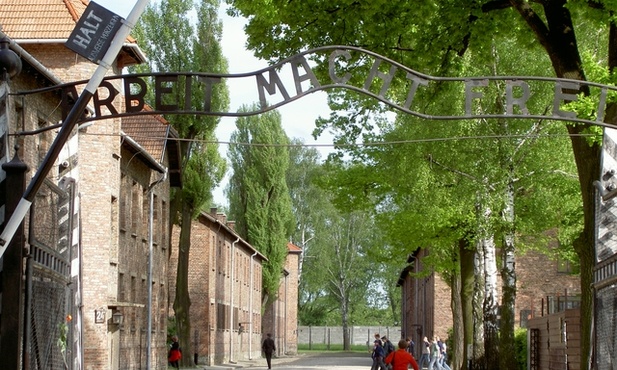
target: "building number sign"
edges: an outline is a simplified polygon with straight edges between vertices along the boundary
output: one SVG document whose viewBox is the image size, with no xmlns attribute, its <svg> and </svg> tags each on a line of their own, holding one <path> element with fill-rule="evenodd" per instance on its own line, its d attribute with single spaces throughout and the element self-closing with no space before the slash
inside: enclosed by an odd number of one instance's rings
<svg viewBox="0 0 617 370">
<path fill-rule="evenodd" d="M 106 311 L 106 309 L 102 308 L 95 310 L 95 322 L 96 324 L 105 323 Z"/>
</svg>

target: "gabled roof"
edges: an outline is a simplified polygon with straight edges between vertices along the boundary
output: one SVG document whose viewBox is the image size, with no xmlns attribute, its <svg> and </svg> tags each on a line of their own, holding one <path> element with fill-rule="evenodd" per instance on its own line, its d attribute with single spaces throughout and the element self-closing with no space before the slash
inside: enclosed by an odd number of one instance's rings
<svg viewBox="0 0 617 370">
<path fill-rule="evenodd" d="M 288 242 L 287 247 L 289 253 L 302 253 L 302 248 L 299 247 L 290 242 Z"/>
<path fill-rule="evenodd" d="M 198 221 L 207 226 L 206 222 L 211 225 L 217 225 L 218 234 L 221 232 L 227 234 L 231 241 L 236 239 L 241 243 L 237 244 L 249 251 L 263 261 L 267 261 L 269 259 L 267 257 L 258 251 L 249 243 L 245 240 L 239 236 L 237 232 L 226 224 L 221 222 L 216 216 L 206 212 L 201 212 L 197 218 Z"/>
<path fill-rule="evenodd" d="M 176 132 L 163 117 L 156 115 L 140 115 L 138 116 L 130 116 L 122 118 L 122 132 L 140 147 L 132 148 L 129 141 L 127 143 L 135 153 L 142 156 L 144 160 L 149 161 L 154 160 L 153 167 L 157 167 L 163 161 L 166 150 L 168 157 L 170 187 L 181 187 L 181 174 L 179 154 L 179 148 L 177 140 L 178 136 Z M 146 110 L 152 110 L 148 107 L 145 107 Z"/>
<path fill-rule="evenodd" d="M 89 3 L 89 0 L 0 0 L 0 23 L 3 32 L 18 44 L 42 42 L 50 42 L 65 43 Z M 136 44 L 136 40 L 129 36 L 123 48 L 124 53 L 119 56 L 123 66 L 145 62 L 145 57 Z"/>
<path fill-rule="evenodd" d="M 0 11 L 2 22 L 3 31 L 8 34 L 11 38 L 20 40 L 27 39 L 67 39 L 75 26 L 76 22 L 84 11 L 89 2 L 86 0 L 0 0 Z"/>
</svg>

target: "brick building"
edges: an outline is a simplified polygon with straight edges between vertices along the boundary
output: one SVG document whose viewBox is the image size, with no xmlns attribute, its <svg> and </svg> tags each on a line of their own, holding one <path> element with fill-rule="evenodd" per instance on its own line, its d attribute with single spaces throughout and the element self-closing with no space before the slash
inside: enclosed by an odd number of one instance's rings
<svg viewBox="0 0 617 370">
<path fill-rule="evenodd" d="M 34 304 L 47 305 L 49 328 L 35 327 L 32 335 L 32 362 L 40 367 L 59 368 L 60 363 L 47 361 L 67 361 L 70 369 L 92 369 L 143 368 L 146 360 L 146 337 L 151 336 L 152 369 L 166 368 L 167 271 L 169 186 L 179 186 L 176 142 L 167 140 L 172 133 L 166 124 L 158 119 L 141 117 L 137 119 L 108 119 L 82 124 L 74 130 L 48 177 L 51 190 L 55 185 L 74 184 L 70 230 L 70 260 L 63 260 L 63 240 L 56 240 L 56 244 L 39 246 L 29 239 L 29 248 L 54 259 L 55 264 L 66 264 L 71 284 L 65 301 L 56 295 L 45 297 L 42 286 Z M 14 41 L 13 47 L 24 63 L 23 72 L 11 81 L 11 92 L 21 92 L 90 78 L 96 66 L 63 46 L 89 1 L 77 0 L 56 1 L 50 0 L 1 0 L 0 5 L 0 23 L 4 32 Z M 12 98 L 13 111 L 8 133 L 23 132 L 8 141 L 7 148 L 20 143 L 19 156 L 30 168 L 26 175 L 29 180 L 38 168 L 57 132 L 56 126 L 76 96 L 58 90 Z M 118 75 L 123 67 L 146 61 L 133 39 L 128 38 L 109 73 Z M 70 314 L 66 352 L 61 353 L 56 343 L 58 328 Z M 62 231 L 66 224 L 52 224 L 43 226 Z M 39 353 L 47 339 L 50 353 Z M 151 316 L 147 310 L 149 297 L 153 298 Z M 121 98 L 113 101 L 121 112 Z M 148 271 L 149 257 L 152 257 L 152 271 Z M 26 224 L 26 230 L 42 226 Z M 151 332 L 147 330 L 149 317 L 152 321 Z M 52 267 L 39 260 L 39 267 Z M 148 232 L 151 218 L 154 233 Z M 55 214 L 45 218 L 54 222 Z M 36 330 L 49 329 L 42 335 Z M 95 110 L 89 106 L 87 115 Z M 33 320 L 37 326 L 43 320 Z M 45 282 L 42 278 L 34 283 Z"/>
<path fill-rule="evenodd" d="M 200 364 L 210 365 L 260 357 L 261 353 L 261 326 L 262 262 L 267 259 L 234 232 L 233 222 L 227 222 L 225 215 L 213 208 L 210 213 L 202 212 L 192 224 L 189 275 L 190 317 L 193 342 L 191 346 Z M 175 273 L 177 266 L 177 248 L 173 248 L 170 260 L 170 309 L 175 295 Z M 177 247 L 180 233 L 179 227 L 173 227 L 172 245 Z M 168 315 L 174 316 L 172 309 Z"/>
<path fill-rule="evenodd" d="M 117 231 L 118 243 L 117 250 L 110 250 L 110 260 L 111 270 L 117 273 L 116 279 L 110 276 L 110 283 L 118 285 L 115 300 L 111 296 L 108 305 L 112 312 L 122 314 L 123 322 L 112 335 L 117 338 L 111 351 L 120 355 L 112 361 L 118 360 L 118 368 L 139 369 L 146 363 L 146 343 L 151 342 L 151 369 L 164 369 L 167 365 L 167 334 L 169 233 L 169 200 L 170 186 L 180 186 L 180 175 L 177 169 L 179 154 L 176 140 L 160 140 L 168 137 L 177 138 L 175 131 L 160 116 L 123 117 L 121 128 L 120 196 L 115 202 L 119 203 L 118 214 L 113 216 L 112 232 Z M 148 340 L 148 329 L 150 329 L 150 339 Z"/>
<path fill-rule="evenodd" d="M 438 273 L 424 271 L 428 268 L 422 263 L 428 252 L 426 249 L 419 249 L 407 259 L 408 266 L 401 272 L 398 284 L 401 289 L 402 298 L 401 329 L 404 334 L 411 337 L 416 343 L 421 343 L 423 336 L 431 337 L 435 335 L 446 338 L 453 324 L 451 289 Z M 572 274 L 570 265 L 560 261 L 552 260 L 542 253 L 535 251 L 527 251 L 526 253 L 517 255 L 516 260 L 517 288 L 515 310 L 516 319 L 515 325 L 525 327 L 528 319 L 535 316 L 539 316 L 548 312 L 548 307 L 543 307 L 543 298 L 548 303 L 553 297 L 566 296 L 580 296 L 580 280 L 578 275 Z M 500 295 L 501 287 L 500 278 L 498 278 L 498 300 Z M 420 347 L 416 346 L 417 356 L 420 356 Z M 572 303 L 577 301 L 571 299 L 564 301 Z M 426 277 L 414 278 L 414 274 Z"/>
<path fill-rule="evenodd" d="M 275 342 L 277 355 L 292 355 L 297 354 L 298 340 L 298 327 L 297 318 L 298 314 L 299 260 L 302 249 L 289 242 L 287 246 L 288 252 L 276 300 L 272 305 L 266 308 L 263 319 L 263 328 L 264 334 L 271 333 Z"/>
<path fill-rule="evenodd" d="M 31 346 L 33 360 L 39 368 L 61 368 L 66 360 L 69 369 L 166 369 L 168 315 L 172 315 L 173 289 L 169 282 L 175 283 L 175 264 L 169 258 L 173 251 L 169 226 L 169 193 L 171 187 L 180 186 L 181 173 L 174 131 L 159 116 L 134 116 L 85 122 L 75 128 L 48 177 L 48 187 L 38 195 L 33 207 L 38 206 L 32 225 L 25 219 L 25 229 L 35 236 L 26 242 L 31 251 L 42 251 L 36 266 L 61 270 L 67 276 L 60 276 L 53 289 L 46 283 L 48 276 L 35 277 L 40 296 L 35 296 L 40 317 L 35 315 Z M 10 91 L 18 95 L 8 99 L 9 115 L 8 125 L 0 124 L 1 165 L 9 159 L 8 153 L 17 143 L 19 159 L 28 165 L 27 182 L 33 176 L 53 141 L 61 122 L 83 85 L 78 85 L 75 92 L 63 88 L 30 94 L 35 89 L 53 87 L 90 78 L 96 66 L 63 45 L 87 6 L 88 0 L 0 0 L 0 23 L 4 32 L 13 40 L 12 48 L 23 61 L 23 72 L 10 81 Z M 191 315 L 195 315 L 197 354 L 201 362 L 212 363 L 259 357 L 262 334 L 261 309 L 261 262 L 266 258 L 234 234 L 232 226 L 220 221 L 216 211 L 214 216 L 203 214 L 194 226 L 198 236 L 206 224 L 224 226 L 212 241 L 212 253 L 192 253 L 197 259 L 207 256 L 203 273 L 194 265 L 195 296 L 207 299 L 193 299 Z M 281 337 L 290 340 L 280 348 L 295 348 L 294 334 L 297 314 L 297 251 L 289 254 L 296 262 L 286 268 L 285 298 L 289 323 Z M 124 67 L 144 62 L 145 58 L 129 36 L 108 75 L 118 75 Z M 40 206 L 56 193 L 72 194 L 69 201 L 55 199 L 57 209 L 43 213 Z M 38 229 L 56 237 L 47 245 L 39 245 Z M 0 228 L 4 227 L 5 190 L 0 196 Z M 116 111 L 123 112 L 124 98 L 121 94 L 112 101 Z M 68 327 L 64 350 L 57 343 L 63 326 Z M 94 106 L 88 106 L 85 116 L 98 115 Z M 115 88 L 122 92 L 121 80 L 111 80 Z M 3 82 L 0 86 L 0 97 L 7 91 Z M 41 353 L 42 348 L 51 348 L 51 355 Z M 4 186 L 4 173 L 0 169 L 0 184 Z"/>
<path fill-rule="evenodd" d="M 191 237 L 191 259 L 189 265 L 189 293 L 191 301 L 190 316 L 193 342 L 191 346 L 199 364 L 213 365 L 261 357 L 261 343 L 265 334 L 269 332 L 273 334 L 277 343 L 277 350 L 279 354 L 297 353 L 298 258 L 301 250 L 292 244 L 288 244 L 288 254 L 277 300 L 273 305 L 274 309 L 267 310 L 262 318 L 262 264 L 267 258 L 256 250 L 234 231 L 234 221 L 227 221 L 225 214 L 217 212 L 217 208 L 212 208 L 209 213 L 202 212 L 192 224 Z M 177 264 L 177 248 L 173 248 L 170 260 L 170 309 L 175 295 L 175 271 Z M 180 232 L 178 227 L 173 228 L 172 246 L 177 246 Z M 168 314 L 173 317 L 173 309 Z"/>
</svg>

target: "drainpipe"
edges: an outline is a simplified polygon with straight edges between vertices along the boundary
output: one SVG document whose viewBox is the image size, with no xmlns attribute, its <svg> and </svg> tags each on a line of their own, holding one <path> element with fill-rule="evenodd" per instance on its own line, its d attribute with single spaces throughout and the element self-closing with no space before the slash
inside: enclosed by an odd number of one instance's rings
<svg viewBox="0 0 617 370">
<path fill-rule="evenodd" d="M 149 196 L 149 208 L 148 231 L 148 244 L 149 248 L 148 255 L 148 269 L 147 282 L 148 286 L 147 317 L 146 348 L 146 369 L 151 369 L 151 354 L 152 346 L 151 342 L 152 340 L 151 336 L 152 328 L 152 298 L 153 294 L 152 289 L 153 275 L 153 219 L 154 197 L 154 187 L 167 179 L 167 167 L 160 178 L 160 179 L 153 183 L 149 186 L 147 192 Z"/>
<path fill-rule="evenodd" d="M 284 332 L 283 338 L 284 342 L 283 354 L 286 354 L 288 351 L 288 325 L 287 327 L 288 319 L 288 298 L 289 300 L 288 294 L 289 290 L 288 286 L 289 276 L 285 276 L 285 300 L 283 304 L 284 304 L 284 321 L 283 325 L 284 329 L 283 328 Z"/>
<path fill-rule="evenodd" d="M 250 259 L 250 281 L 249 304 L 249 349 L 248 347 L 249 353 L 249 360 L 252 360 L 252 353 L 253 331 L 253 290 L 254 286 L 253 267 L 253 260 L 257 253 L 258 252 L 254 252 Z"/>
<path fill-rule="evenodd" d="M 234 265 L 235 261 L 234 256 L 235 244 L 241 239 L 238 236 L 237 240 L 232 243 L 230 250 L 230 319 L 229 323 L 230 353 L 229 358 L 231 363 L 236 363 L 233 359 L 233 347 L 234 339 L 233 335 L 234 321 L 233 315 L 234 293 L 234 278 L 235 280 L 234 271 Z"/>
</svg>

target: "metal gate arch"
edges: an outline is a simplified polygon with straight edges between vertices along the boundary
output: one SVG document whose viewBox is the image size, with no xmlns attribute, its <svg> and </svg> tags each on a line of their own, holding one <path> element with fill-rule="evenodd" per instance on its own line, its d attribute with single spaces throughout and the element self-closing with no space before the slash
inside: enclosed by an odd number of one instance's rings
<svg viewBox="0 0 617 370">
<path fill-rule="evenodd" d="M 614 225 L 617 218 L 617 207 L 612 199 L 617 183 L 613 179 L 617 169 L 617 160 L 611 156 L 617 152 L 616 126 L 604 122 L 608 94 L 617 92 L 617 87 L 585 81 L 527 76 L 435 77 L 420 73 L 376 53 L 350 46 L 325 46 L 300 53 L 259 71 L 242 74 L 176 73 L 135 74 L 106 77 L 94 96 L 93 113 L 88 117 L 82 117 L 80 123 L 119 116 L 181 114 L 240 117 L 259 114 L 279 107 L 314 92 L 337 88 L 348 89 L 371 97 L 399 111 L 428 120 L 457 120 L 482 118 L 548 119 L 597 125 L 605 128 L 605 139 L 603 155 L 602 179 L 598 179 L 598 196 L 595 282 L 596 294 L 596 324 L 595 339 L 597 346 L 596 361 L 609 364 L 617 360 L 616 323 L 617 303 L 617 232 Z M 80 316 L 74 304 L 79 285 L 70 279 L 70 263 L 74 253 L 71 242 L 63 246 L 61 238 L 70 238 L 69 227 L 56 234 L 36 228 L 39 223 L 36 217 L 44 218 L 56 214 L 54 222 L 60 225 L 60 210 L 75 202 L 71 196 L 61 196 L 61 189 L 46 183 L 46 194 L 57 197 L 57 210 L 52 210 L 52 201 L 43 206 L 37 194 L 37 210 L 31 224 L 33 252 L 30 270 L 34 308 L 37 289 L 61 292 L 57 301 L 43 300 L 50 310 L 54 304 L 56 315 L 62 310 L 73 318 Z M 215 112 L 210 110 L 208 102 L 212 86 L 225 79 L 252 78 L 260 104 L 259 109 L 248 112 Z M 414 98 L 418 92 L 436 82 L 463 84 L 465 113 L 458 116 L 427 115 L 413 109 Z M 499 114 L 479 114 L 473 109 L 475 103 L 483 97 L 482 90 L 495 81 L 503 81 L 506 87 L 506 110 Z M 597 92 L 598 102 L 595 118 L 582 118 L 560 108 L 563 102 L 578 99 L 571 91 L 577 90 L 585 85 Z M 554 92 L 552 113 L 529 111 L 526 102 L 532 93 L 533 84 L 551 84 Z M 41 331 L 54 329 L 45 326 L 43 314 L 32 307 L 28 349 L 35 355 L 44 350 L 56 351 L 53 342 L 40 346 Z M 68 113 L 78 91 L 87 80 L 35 90 L 13 93 L 20 96 L 60 90 L 63 100 L 63 111 Z M 173 87 L 183 86 L 189 94 L 193 88 L 205 89 L 206 101 L 200 106 L 193 106 L 187 101 L 162 103 Z M 387 93 L 395 74 L 405 79 L 409 87 L 406 98 L 397 101 Z M 354 62 L 363 57 L 371 65 L 360 85 L 353 85 Z M 124 112 L 117 112 L 111 103 L 119 95 L 111 81 L 120 79 L 127 95 Z M 143 109 L 149 78 L 156 82 L 150 86 L 160 86 L 154 93 L 160 103 L 149 110 Z M 57 356 L 59 362 L 71 350 L 73 358 L 79 354 L 69 330 L 66 338 L 49 339 L 64 341 L 67 349 Z M 308 61 L 314 58 L 320 59 L 328 65 L 327 77 L 318 77 Z M 280 73 L 284 66 L 292 71 L 293 88 L 286 86 Z M 46 206 L 48 210 L 47 216 L 38 213 Z M 600 364 L 599 369 L 609 368 Z M 49 365 L 41 363 L 41 369 Z M 311 87 L 304 87 L 308 81 Z"/>
</svg>

